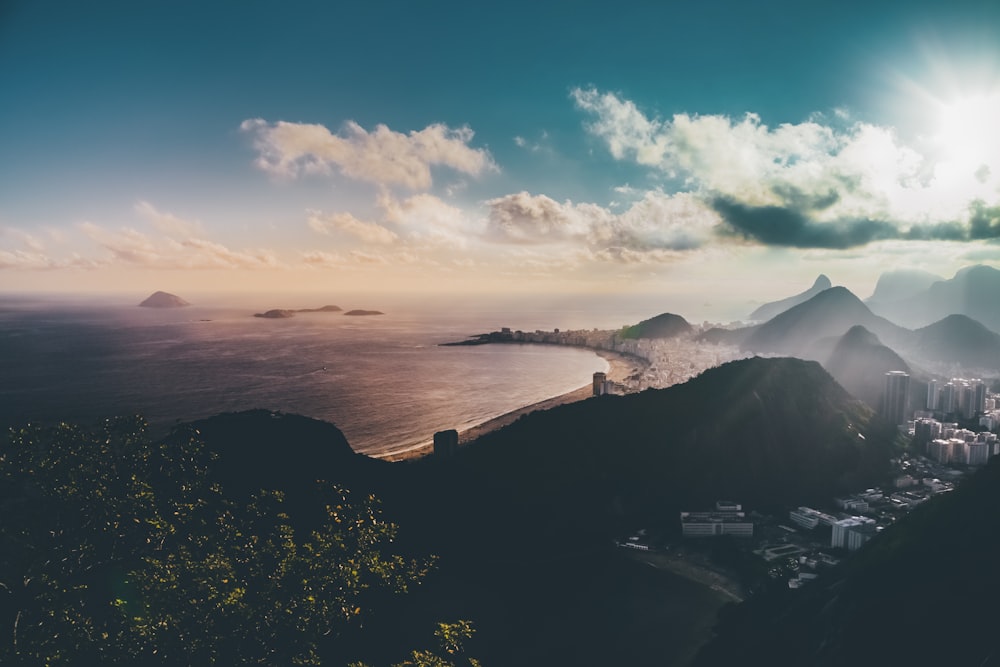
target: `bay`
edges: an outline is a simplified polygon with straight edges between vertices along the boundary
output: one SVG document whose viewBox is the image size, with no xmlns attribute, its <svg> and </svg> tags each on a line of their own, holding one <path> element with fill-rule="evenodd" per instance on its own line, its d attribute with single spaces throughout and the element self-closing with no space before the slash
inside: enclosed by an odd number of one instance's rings
<svg viewBox="0 0 1000 667">
<path fill-rule="evenodd" d="M 529 328 L 581 327 L 596 318 L 576 303 L 530 305 L 437 303 L 408 308 L 399 303 L 380 316 L 352 317 L 337 313 L 299 313 L 288 319 L 254 318 L 254 308 L 199 306 L 165 310 L 136 308 L 133 304 L 8 298 L 0 302 L 0 425 L 9 426 L 32 420 L 89 422 L 116 414 L 142 414 L 156 431 L 164 431 L 172 424 L 226 412 L 259 408 L 301 414 L 337 424 L 357 451 L 376 454 L 424 442 L 436 431 L 448 428 L 462 429 L 587 384 L 593 372 L 606 370 L 607 363 L 587 349 L 535 345 L 438 346 L 473 334 L 506 326 Z M 314 296 L 301 307 L 317 307 Z"/>
</svg>

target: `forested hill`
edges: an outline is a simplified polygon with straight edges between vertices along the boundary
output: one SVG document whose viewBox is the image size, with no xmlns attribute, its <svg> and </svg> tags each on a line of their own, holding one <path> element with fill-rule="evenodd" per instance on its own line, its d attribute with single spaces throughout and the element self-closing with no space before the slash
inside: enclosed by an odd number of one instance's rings
<svg viewBox="0 0 1000 667">
<path fill-rule="evenodd" d="M 757 358 L 725 364 L 681 386 L 622 397 L 604 396 L 530 415 L 463 448 L 453 458 L 391 464 L 354 454 L 333 424 L 265 411 L 223 415 L 180 428 L 164 442 L 148 440 L 138 420 L 111 420 L 92 430 L 71 427 L 31 428 L 11 434 L 0 460 L 0 503 L 17 521 L 0 526 L 3 586 L 19 593 L 0 598 L 0 628 L 19 627 L 15 642 L 0 643 L 0 657 L 11 664 L 205 664 L 223 657 L 274 664 L 343 664 L 363 657 L 386 665 L 427 642 L 432 620 L 474 619 L 480 629 L 472 652 L 489 664 L 659 665 L 686 656 L 708 631 L 719 603 L 710 590 L 693 589 L 616 554 L 611 539 L 641 526 L 676 531 L 676 511 L 730 497 L 756 509 L 809 503 L 873 481 L 884 473 L 889 442 L 873 429 L 870 410 L 847 394 L 816 362 Z M 685 606 L 673 602 L 683 589 Z"/>
<path fill-rule="evenodd" d="M 843 665 L 963 665 L 987 667 L 1000 664 L 1000 638 L 995 631 L 1000 619 L 996 596 L 1000 583 L 1000 465 L 1000 459 L 995 459 L 952 492 L 932 499 L 883 532 L 839 568 L 802 590 L 773 592 L 751 599 L 730 612 L 720 626 L 716 639 L 701 652 L 697 667 L 718 667 L 740 664 L 754 665 L 836 667 Z"/>
</svg>

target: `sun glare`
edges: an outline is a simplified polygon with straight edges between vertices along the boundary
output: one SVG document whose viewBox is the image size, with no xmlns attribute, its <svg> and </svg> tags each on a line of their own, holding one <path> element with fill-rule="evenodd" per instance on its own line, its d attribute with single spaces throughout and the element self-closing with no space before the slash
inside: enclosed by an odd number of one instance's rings
<svg viewBox="0 0 1000 667">
<path fill-rule="evenodd" d="M 984 164 L 995 168 L 1000 162 L 1000 92 L 965 96 L 941 103 L 939 109 L 937 138 L 948 160 L 975 168 Z"/>
</svg>

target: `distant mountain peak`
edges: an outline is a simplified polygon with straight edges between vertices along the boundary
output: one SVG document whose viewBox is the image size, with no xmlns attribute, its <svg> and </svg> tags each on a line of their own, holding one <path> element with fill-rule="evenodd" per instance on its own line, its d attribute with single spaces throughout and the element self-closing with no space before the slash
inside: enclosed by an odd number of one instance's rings
<svg viewBox="0 0 1000 667">
<path fill-rule="evenodd" d="M 764 304 L 751 313 L 748 319 L 755 321 L 767 321 L 795 306 L 805 302 L 822 292 L 831 288 L 832 284 L 828 277 L 824 274 L 820 274 L 809 289 L 796 295 L 777 301 Z"/>
<path fill-rule="evenodd" d="M 860 324 L 851 327 L 840 339 L 840 343 L 859 344 L 880 345 L 881 343 L 876 335 Z"/>
<path fill-rule="evenodd" d="M 822 291 L 828 289 L 833 286 L 830 280 L 825 274 L 820 274 L 816 279 L 813 284 L 811 290 L 815 290 Z"/>
<path fill-rule="evenodd" d="M 161 291 L 156 291 L 146 299 L 139 304 L 140 307 L 159 308 L 171 308 L 189 306 L 189 303 L 176 295 Z"/>
</svg>

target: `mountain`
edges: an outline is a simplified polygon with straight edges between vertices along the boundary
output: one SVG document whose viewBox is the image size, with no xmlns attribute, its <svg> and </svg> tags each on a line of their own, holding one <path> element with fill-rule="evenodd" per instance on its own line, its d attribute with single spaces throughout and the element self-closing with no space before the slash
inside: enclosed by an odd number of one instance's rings
<svg viewBox="0 0 1000 667">
<path fill-rule="evenodd" d="M 995 565 L 1000 559 L 1000 458 L 995 458 L 952 492 L 933 498 L 891 526 L 836 569 L 799 591 L 772 591 L 753 597 L 730 611 L 716 629 L 716 638 L 699 653 L 696 667 L 721 667 L 725 665 L 810 665 L 816 667 L 851 665 L 996 665 L 1000 657 L 1000 640 L 994 628 L 999 620 L 995 592 L 1000 589 L 1000 570 Z"/>
<path fill-rule="evenodd" d="M 912 338 L 912 333 L 874 314 L 852 293 L 844 287 L 834 287 L 823 291 L 808 300 L 776 316 L 760 326 L 742 341 L 741 347 L 749 351 L 776 353 L 813 358 L 819 353 L 813 349 L 818 341 L 827 337 L 844 335 L 852 326 L 861 325 L 891 346 L 904 348 Z"/>
<path fill-rule="evenodd" d="M 865 302 L 871 307 L 876 304 L 895 302 L 912 297 L 929 288 L 934 283 L 944 279 L 927 271 L 917 270 L 895 270 L 897 271 L 886 272 L 880 275 L 873 293 Z"/>
<path fill-rule="evenodd" d="M 175 295 L 161 291 L 156 291 L 138 305 L 141 307 L 156 308 L 172 308 L 188 306 L 191 305 L 181 298 Z"/>
<path fill-rule="evenodd" d="M 627 327 L 622 331 L 622 338 L 629 339 L 654 339 L 671 338 L 682 335 L 690 335 L 693 331 L 691 325 L 681 316 L 669 313 L 664 313 L 643 321 L 635 325 Z"/>
<path fill-rule="evenodd" d="M 831 283 L 828 277 L 820 274 L 809 289 L 799 294 L 777 301 L 764 304 L 759 307 L 749 315 L 749 320 L 761 322 L 769 320 L 781 313 L 812 298 L 821 292 L 830 288 Z"/>
<path fill-rule="evenodd" d="M 916 330 L 917 341 L 915 351 L 924 360 L 948 364 L 957 364 L 969 370 L 988 370 L 996 373 L 1000 368 L 1000 335 L 988 329 L 980 323 L 964 315 L 953 314 L 926 327 Z"/>
<path fill-rule="evenodd" d="M 471 618 L 479 628 L 473 653 L 486 664 L 677 665 L 706 638 L 723 599 L 713 591 L 627 558 L 611 546 L 612 539 L 640 527 L 676 529 L 677 510 L 712 506 L 718 498 L 733 498 L 756 510 L 811 503 L 869 484 L 884 475 L 889 443 L 869 425 L 873 413 L 842 389 L 817 363 L 785 358 L 752 358 L 714 368 L 683 385 L 626 396 L 604 396 L 532 413 L 463 447 L 451 458 L 431 457 L 412 462 L 385 463 L 350 454 L 336 428 L 300 418 L 276 417 L 265 411 L 198 424 L 205 441 L 218 454 L 225 485 L 279 486 L 295 508 L 294 493 L 313 479 L 327 479 L 362 494 L 375 493 L 388 519 L 400 525 L 394 548 L 404 553 L 438 555 L 438 564 L 417 591 L 388 600 L 366 623 L 357 653 L 324 655 L 324 664 L 345 664 L 364 655 L 376 665 L 398 660 L 396 652 L 422 643 L 429 619 Z"/>
<path fill-rule="evenodd" d="M 980 322 L 992 330 L 1000 332 L 1000 270 L 989 266 L 977 265 L 959 270 L 952 279 L 937 281 L 915 295 L 892 302 L 872 302 L 872 309 L 879 314 L 901 324 L 912 327 L 926 326 L 951 314 L 963 314 Z"/>
<path fill-rule="evenodd" d="M 565 523 L 567 515 L 582 512 L 592 530 L 613 507 L 626 514 L 692 503 L 710 503 L 721 497 L 736 497 L 755 507 L 779 505 L 808 497 L 821 497 L 870 472 L 861 462 L 878 447 L 858 438 L 858 428 L 864 429 L 872 412 L 842 389 L 818 363 L 788 358 L 750 358 L 712 368 L 685 384 L 623 397 L 602 397 L 527 416 L 507 428 L 485 436 L 475 445 L 459 452 L 458 461 L 467 477 L 483 477 L 483 487 L 503 487 L 510 500 L 497 505 L 506 513 L 521 503 L 536 512 L 546 507 Z"/>
<path fill-rule="evenodd" d="M 885 374 L 890 371 L 901 370 L 910 373 L 911 369 L 907 363 L 891 349 L 881 344 L 877 336 L 860 325 L 856 325 L 839 338 L 830 356 L 823 365 L 839 384 L 854 396 L 865 402 L 874 410 L 879 410 L 885 387 Z"/>
<path fill-rule="evenodd" d="M 368 316 L 383 315 L 384 313 L 380 311 L 373 310 L 369 310 L 356 309 L 342 313 L 347 316 Z"/>
</svg>

